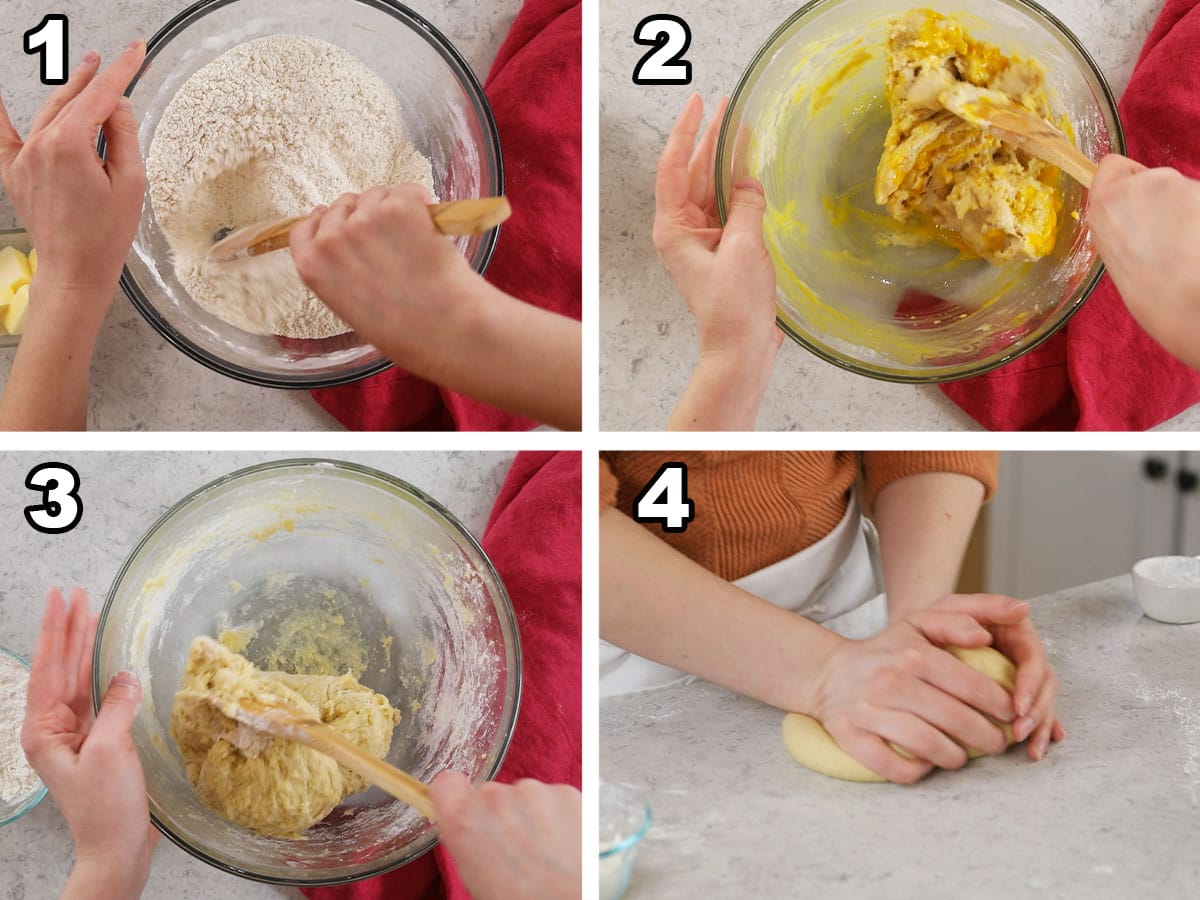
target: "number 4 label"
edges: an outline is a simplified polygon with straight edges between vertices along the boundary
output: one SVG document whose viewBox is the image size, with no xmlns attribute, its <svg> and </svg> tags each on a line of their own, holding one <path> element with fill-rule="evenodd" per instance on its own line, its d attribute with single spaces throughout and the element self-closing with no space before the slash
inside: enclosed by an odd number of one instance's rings
<svg viewBox="0 0 1200 900">
<path fill-rule="evenodd" d="M 634 501 L 633 514 L 634 520 L 641 523 L 661 523 L 662 530 L 669 533 L 683 533 L 695 516 L 695 504 L 687 495 L 687 465 L 675 462 L 662 465 L 654 477 L 643 489 Z"/>
<path fill-rule="evenodd" d="M 39 465 L 32 469 L 27 476 L 25 486 L 31 490 L 40 492 L 42 496 L 41 504 L 25 507 L 24 514 L 27 521 L 36 531 L 48 534 L 61 534 L 71 531 L 82 518 L 83 506 L 79 493 L 80 479 L 78 473 L 67 463 L 51 462 Z"/>
<path fill-rule="evenodd" d="M 664 14 L 647 16 L 635 27 L 634 42 L 655 47 L 639 61 L 634 70 L 632 80 L 636 85 L 689 85 L 692 79 L 692 67 L 690 62 L 682 58 L 689 48 L 691 41 L 690 28 L 684 20 L 676 16 Z"/>
</svg>

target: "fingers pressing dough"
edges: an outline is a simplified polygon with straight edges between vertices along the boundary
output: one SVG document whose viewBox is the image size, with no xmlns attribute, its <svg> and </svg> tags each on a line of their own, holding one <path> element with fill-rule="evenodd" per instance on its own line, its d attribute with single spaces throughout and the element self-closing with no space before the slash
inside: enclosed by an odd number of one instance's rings
<svg viewBox="0 0 1200 900">
<path fill-rule="evenodd" d="M 782 726 L 783 741 L 791 755 L 803 766 L 824 775 L 844 780 L 862 782 L 883 782 L 887 780 L 845 752 L 823 726 L 815 718 L 797 713 L 785 715 Z M 944 648 L 970 666 L 990 678 L 1011 694 L 1015 685 L 1016 667 L 1007 657 L 990 647 L 976 648 Z M 1014 743 L 1010 726 L 1005 723 L 996 723 L 1001 727 L 1010 746 Z M 902 748 L 892 744 L 894 750 L 909 759 L 914 757 Z M 968 748 L 968 757 L 973 758 L 983 755 L 981 751 Z"/>
</svg>

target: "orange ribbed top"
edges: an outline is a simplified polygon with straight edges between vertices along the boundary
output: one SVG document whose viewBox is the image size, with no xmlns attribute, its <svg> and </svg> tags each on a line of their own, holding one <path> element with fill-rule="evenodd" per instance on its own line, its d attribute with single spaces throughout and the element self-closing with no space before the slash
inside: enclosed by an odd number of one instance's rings
<svg viewBox="0 0 1200 900">
<path fill-rule="evenodd" d="M 688 466 L 688 495 L 695 503 L 695 518 L 683 534 L 664 533 L 657 523 L 645 526 L 689 558 L 726 579 L 733 581 L 787 557 L 819 541 L 840 522 L 861 469 L 864 492 L 860 499 L 864 510 L 870 510 L 879 491 L 891 482 L 908 475 L 930 472 L 954 472 L 975 478 L 983 484 L 988 500 L 996 489 L 998 454 L 986 452 L 755 452 L 697 451 L 689 452 L 601 452 L 600 503 L 630 514 L 636 497 L 665 462 L 682 462 Z"/>
</svg>

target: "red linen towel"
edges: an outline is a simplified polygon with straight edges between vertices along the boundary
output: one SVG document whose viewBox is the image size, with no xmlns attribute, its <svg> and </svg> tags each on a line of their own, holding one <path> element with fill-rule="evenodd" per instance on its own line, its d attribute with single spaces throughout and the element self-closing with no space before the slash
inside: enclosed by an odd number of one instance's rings
<svg viewBox="0 0 1200 900">
<path fill-rule="evenodd" d="M 582 251 L 581 172 L 581 9 L 579 0 L 526 0 L 484 85 L 498 128 L 505 166 L 505 192 L 512 202 L 513 216 L 503 226 L 486 278 L 495 286 L 526 302 L 579 320 L 581 316 Z M 536 423 L 431 384 L 407 372 L 392 369 L 350 385 L 313 391 L 315 399 L 346 427 L 358 430 L 446 429 L 496 431 L 528 430 Z"/>
<path fill-rule="evenodd" d="M 515 610 L 522 649 L 524 684 L 518 718 L 510 747 L 496 781 L 510 783 L 525 777 L 553 783 L 581 784 L 582 672 L 581 543 L 581 453 L 528 452 L 517 455 L 494 507 L 482 543 L 505 583 Z M 449 855 L 439 846 L 430 854 L 385 875 L 346 886 L 305 890 L 310 900 L 410 900 L 440 898 L 466 900 L 469 896 Z"/>
<path fill-rule="evenodd" d="M 1150 429 L 1200 401 L 1200 374 L 1168 355 L 1131 317 L 1107 274 L 1089 299 L 1065 328 L 1030 353 L 989 374 L 941 386 L 945 394 L 983 425 L 994 430 L 1088 430 L 1129 431 Z M 1170 166 L 1193 178 L 1200 178 L 1200 68 L 1194 63 L 1200 51 L 1200 0 L 1167 0 L 1140 56 L 1119 109 L 1126 135 L 1128 155 L 1150 167 Z"/>
</svg>

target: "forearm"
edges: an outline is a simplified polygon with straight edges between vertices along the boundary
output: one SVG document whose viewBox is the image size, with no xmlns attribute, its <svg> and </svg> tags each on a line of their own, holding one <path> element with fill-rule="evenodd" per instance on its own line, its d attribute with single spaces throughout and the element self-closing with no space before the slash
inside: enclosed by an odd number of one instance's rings
<svg viewBox="0 0 1200 900">
<path fill-rule="evenodd" d="M 106 310 L 112 294 L 65 302 L 53 286 L 40 284 L 35 280 L 31 293 L 29 321 L 19 344 L 0 402 L 0 430 L 42 431 L 86 429 L 91 362 L 95 343 L 103 317 L 73 315 L 69 310 L 82 308 Z"/>
<path fill-rule="evenodd" d="M 779 608 L 740 589 L 693 562 L 613 508 L 600 513 L 600 636 L 623 648 L 722 685 L 744 695 L 786 710 L 808 711 L 809 692 L 823 663 L 844 639 L 797 614 Z"/>
<path fill-rule="evenodd" d="M 579 430 L 582 419 L 582 328 L 575 320 L 547 311 L 506 294 L 472 273 L 452 289 L 457 295 L 447 306 L 446 316 L 430 327 L 443 330 L 446 339 L 426 341 L 424 349 L 410 347 L 412 338 L 399 326 L 384 333 L 377 345 L 388 357 L 403 360 L 408 369 L 438 384 L 503 409 L 566 430 Z"/>
<path fill-rule="evenodd" d="M 751 431 L 755 429 L 760 406 L 767 387 L 775 354 L 773 350 L 756 356 L 702 355 L 667 424 L 668 431 Z"/>
<path fill-rule="evenodd" d="M 879 492 L 874 505 L 874 521 L 879 534 L 881 555 L 890 616 L 893 621 L 912 611 L 923 608 L 955 590 L 964 554 L 984 497 L 984 487 L 978 480 L 962 474 L 935 472 L 908 476 L 890 483 Z"/>
</svg>

